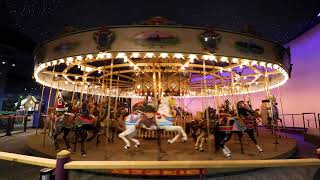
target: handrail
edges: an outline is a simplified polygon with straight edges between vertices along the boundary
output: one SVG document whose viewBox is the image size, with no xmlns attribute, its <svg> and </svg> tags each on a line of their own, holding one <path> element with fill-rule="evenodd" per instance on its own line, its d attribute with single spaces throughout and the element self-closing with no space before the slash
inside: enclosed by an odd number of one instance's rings
<svg viewBox="0 0 320 180">
<path fill-rule="evenodd" d="M 197 161 L 73 161 L 65 164 L 64 168 L 67 169 L 173 169 L 206 168 L 210 169 L 231 168 L 256 168 L 279 167 L 285 167 L 308 166 L 320 166 L 320 159 L 311 158 L 309 159 L 290 159 L 268 160 L 219 160 Z"/>
<path fill-rule="evenodd" d="M 37 157 L 32 156 L 17 154 L 14 153 L 0 152 L 0 159 L 3 160 L 16 162 L 33 165 L 40 166 L 44 167 L 55 168 L 56 164 L 56 160 L 54 159 L 52 159 Z"/>
<path fill-rule="evenodd" d="M 72 161 L 64 165 L 64 169 L 172 169 L 205 168 L 211 169 L 228 168 L 256 168 L 279 167 L 285 167 L 308 166 L 320 166 L 320 159 L 311 158 L 309 159 L 287 159 L 253 160 L 213 160 L 191 161 Z M 0 159 L 10 161 L 39 166 L 45 167 L 56 168 L 56 159 L 51 159 L 31 156 L 18 154 L 14 153 L 0 152 Z"/>
</svg>

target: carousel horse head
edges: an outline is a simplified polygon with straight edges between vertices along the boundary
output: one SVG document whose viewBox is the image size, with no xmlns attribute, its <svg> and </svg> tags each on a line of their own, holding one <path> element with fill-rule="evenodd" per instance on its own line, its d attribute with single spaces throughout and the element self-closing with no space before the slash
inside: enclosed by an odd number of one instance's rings
<svg viewBox="0 0 320 180">
<path fill-rule="evenodd" d="M 163 115 L 167 116 L 168 117 L 172 117 L 174 108 L 176 104 L 176 103 L 175 99 L 174 99 L 170 97 L 164 97 L 162 98 L 161 98 L 157 113 Z"/>
<path fill-rule="evenodd" d="M 274 106 L 278 105 L 277 100 L 274 96 L 270 96 L 269 101 L 270 99 L 270 103 Z"/>
<path fill-rule="evenodd" d="M 243 101 L 239 101 L 237 104 L 237 108 L 244 108 L 245 106 L 245 102 Z"/>
</svg>

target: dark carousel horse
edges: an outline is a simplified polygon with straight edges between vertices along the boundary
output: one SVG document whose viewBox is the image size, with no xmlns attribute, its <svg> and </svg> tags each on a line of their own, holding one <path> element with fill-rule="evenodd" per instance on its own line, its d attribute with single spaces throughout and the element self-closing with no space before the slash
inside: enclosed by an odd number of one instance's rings
<svg viewBox="0 0 320 180">
<path fill-rule="evenodd" d="M 229 148 L 224 144 L 231 139 L 233 133 L 236 133 L 238 135 L 241 147 L 241 151 L 243 152 L 242 139 L 244 133 L 248 134 L 250 139 L 255 143 L 259 151 L 262 152 L 261 148 L 258 144 L 254 136 L 253 126 L 248 126 L 251 124 L 252 120 L 245 116 L 242 116 L 242 109 L 238 108 L 241 114 L 240 118 L 236 118 L 234 112 L 226 112 L 223 110 L 220 111 L 219 116 L 216 115 L 216 110 L 210 107 L 205 110 L 204 116 L 208 116 L 208 118 L 202 117 L 204 119 L 198 122 L 198 126 L 201 132 L 197 139 L 197 141 L 195 145 L 195 149 L 202 151 L 204 151 L 203 144 L 208 136 L 207 131 L 208 133 L 207 124 L 207 118 L 210 122 L 210 133 L 213 133 L 215 137 L 215 149 L 217 153 L 221 149 L 223 153 L 227 158 L 231 158 L 231 152 Z M 243 121 L 245 123 L 245 127 L 240 125 L 239 121 Z"/>
<path fill-rule="evenodd" d="M 81 154 L 82 156 L 86 156 L 85 145 L 85 141 L 87 140 L 88 134 L 89 131 L 93 132 L 93 136 L 88 139 L 89 140 L 93 139 L 100 132 L 98 128 L 94 125 L 93 120 L 94 119 L 91 119 L 87 116 L 72 113 L 71 108 L 66 105 L 68 108 L 69 113 L 64 113 L 57 117 L 55 124 L 56 129 L 54 135 L 53 134 L 55 148 L 57 151 L 60 149 L 59 146 L 57 139 L 60 134 L 63 133 L 63 139 L 68 150 L 72 150 L 71 149 L 67 136 L 71 133 L 69 132 L 74 132 L 75 136 L 74 143 L 74 147 L 73 151 L 75 152 L 77 148 L 77 143 L 79 142 L 81 146 Z"/>
<path fill-rule="evenodd" d="M 224 144 L 229 141 L 232 136 L 233 133 L 236 133 L 238 135 L 241 148 L 241 152 L 243 153 L 243 149 L 242 140 L 244 133 L 247 133 L 250 139 L 256 146 L 259 152 L 263 152 L 262 148 L 259 145 L 254 135 L 255 119 L 253 114 L 249 107 L 247 107 L 245 103 L 242 101 L 238 101 L 237 106 L 238 116 L 230 115 L 223 113 L 225 112 L 219 113 L 222 115 L 221 116 L 218 122 L 218 127 L 215 132 L 215 136 L 216 150 L 222 149 L 223 154 L 228 158 L 232 157 L 231 156 L 231 152 L 229 148 Z"/>
</svg>

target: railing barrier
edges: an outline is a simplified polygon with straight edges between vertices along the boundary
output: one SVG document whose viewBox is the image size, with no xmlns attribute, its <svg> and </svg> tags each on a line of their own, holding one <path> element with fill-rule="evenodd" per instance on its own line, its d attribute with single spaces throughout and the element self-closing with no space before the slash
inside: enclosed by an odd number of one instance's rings
<svg viewBox="0 0 320 180">
<path fill-rule="evenodd" d="M 313 166 L 320 166 L 320 160 L 315 158 L 305 159 L 283 159 L 261 160 L 212 160 L 190 161 L 70 161 L 70 152 L 66 150 L 58 152 L 56 160 L 12 153 L 0 152 L 0 159 L 4 160 L 45 167 L 55 168 L 55 180 L 64 180 L 68 179 L 68 170 L 91 169 L 190 169 L 200 169 L 199 178 L 203 180 L 204 176 L 203 170 L 207 169 L 220 169 L 249 168 L 258 168 L 281 167 Z M 52 174 L 53 170 L 47 169 L 43 169 L 40 172 L 41 177 L 53 178 Z M 320 159 L 320 147 L 317 151 L 318 156 Z"/>
</svg>

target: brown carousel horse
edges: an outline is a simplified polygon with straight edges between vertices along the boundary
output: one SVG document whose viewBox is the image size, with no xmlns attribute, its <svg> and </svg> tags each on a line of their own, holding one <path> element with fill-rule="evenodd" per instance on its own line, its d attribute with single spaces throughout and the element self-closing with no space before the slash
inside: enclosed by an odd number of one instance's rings
<svg viewBox="0 0 320 180">
<path fill-rule="evenodd" d="M 86 156 L 85 145 L 85 140 L 86 142 L 88 136 L 88 132 L 93 132 L 93 136 L 88 140 L 92 139 L 97 136 L 99 130 L 95 125 L 95 119 L 84 115 L 79 113 L 74 113 L 72 112 L 77 112 L 77 108 L 72 108 L 67 102 L 66 106 L 68 107 L 69 112 L 60 114 L 56 119 L 55 124 L 55 132 L 53 136 L 54 140 L 55 149 L 58 150 L 60 149 L 59 146 L 57 139 L 60 134 L 63 133 L 63 139 L 67 148 L 67 149 L 71 150 L 67 136 L 68 136 L 70 132 L 74 132 L 75 136 L 74 144 L 74 148 L 73 151 L 76 151 L 77 143 L 80 142 L 81 146 L 81 154 L 82 156 Z"/>
<path fill-rule="evenodd" d="M 246 133 L 248 134 L 250 139 L 255 143 L 258 150 L 262 152 L 261 148 L 258 144 L 254 136 L 254 130 L 253 132 L 254 124 L 254 119 L 251 119 L 251 116 L 248 114 L 249 110 L 241 108 L 245 108 L 242 100 L 238 104 L 238 116 L 235 116 L 235 112 L 228 112 L 224 110 L 220 110 L 219 115 L 216 114 L 216 110 L 210 107 L 205 110 L 204 115 L 208 115 L 210 123 L 210 133 L 213 133 L 215 137 L 215 145 L 216 153 L 220 148 L 223 153 L 227 158 L 231 158 L 231 152 L 229 148 L 224 144 L 231 139 L 233 133 L 236 133 L 238 135 L 241 147 L 243 153 L 242 140 L 243 134 Z M 201 133 L 198 137 L 195 145 L 195 149 L 202 151 L 204 151 L 203 144 L 208 136 L 207 118 L 203 117 L 203 119 L 197 122 Z"/>
</svg>

